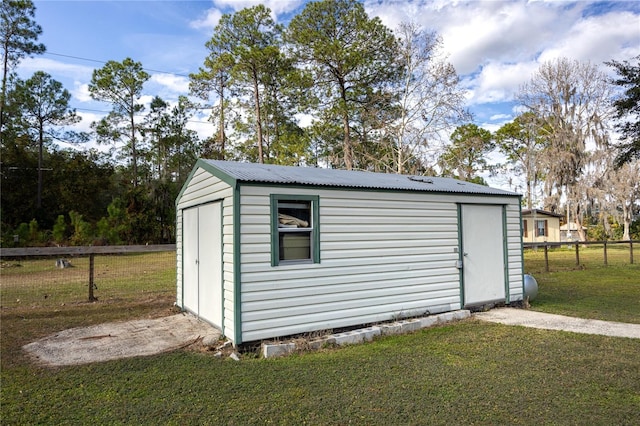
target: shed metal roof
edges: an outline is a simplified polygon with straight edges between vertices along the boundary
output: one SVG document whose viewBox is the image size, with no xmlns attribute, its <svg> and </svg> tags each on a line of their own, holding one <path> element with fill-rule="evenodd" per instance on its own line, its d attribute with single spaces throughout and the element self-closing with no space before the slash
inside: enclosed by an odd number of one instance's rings
<svg viewBox="0 0 640 426">
<path fill-rule="evenodd" d="M 450 178 L 405 175 L 331 169 L 308 167 L 298 167 L 202 159 L 201 161 L 234 179 L 241 182 L 261 183 L 283 185 L 302 185 L 345 188 L 357 188 L 373 190 L 395 190 L 490 195 L 507 196 L 518 196 L 518 194 L 511 192 Z"/>
</svg>

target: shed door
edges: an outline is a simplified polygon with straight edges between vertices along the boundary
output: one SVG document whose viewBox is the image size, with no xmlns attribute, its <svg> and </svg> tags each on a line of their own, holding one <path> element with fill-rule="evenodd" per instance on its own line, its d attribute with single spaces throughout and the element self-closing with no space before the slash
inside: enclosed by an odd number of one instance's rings
<svg viewBox="0 0 640 426">
<path fill-rule="evenodd" d="M 182 237 L 183 243 L 183 308 L 198 314 L 198 208 L 183 210 L 183 233 Z"/>
<path fill-rule="evenodd" d="M 201 318 L 217 326 L 222 327 L 222 299 L 221 214 L 221 202 L 217 202 L 183 210 L 183 308 L 193 312 Z"/>
<path fill-rule="evenodd" d="M 503 210 L 502 206 L 474 205 L 461 205 L 461 212 L 463 279 L 463 306 L 479 305 L 490 302 L 505 301 L 506 294 L 505 287 L 504 254 L 504 242 Z"/>
</svg>

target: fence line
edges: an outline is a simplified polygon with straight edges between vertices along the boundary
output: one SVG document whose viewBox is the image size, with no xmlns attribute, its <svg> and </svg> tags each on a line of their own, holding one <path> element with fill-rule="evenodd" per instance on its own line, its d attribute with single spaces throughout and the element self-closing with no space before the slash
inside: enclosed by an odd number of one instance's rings
<svg viewBox="0 0 640 426">
<path fill-rule="evenodd" d="M 572 242 L 531 242 L 523 243 L 523 249 L 537 249 L 541 246 L 544 251 L 545 271 L 549 273 L 549 258 L 548 254 L 549 248 L 556 248 L 564 246 L 570 247 L 575 246 L 575 262 L 576 266 L 580 266 L 580 246 L 599 245 L 603 245 L 603 262 L 606 267 L 608 264 L 608 256 L 607 247 L 611 245 L 619 245 L 623 244 L 629 246 L 629 263 L 634 264 L 634 258 L 633 247 L 634 243 L 640 243 L 640 240 L 604 240 L 600 241 Z"/>
<path fill-rule="evenodd" d="M 175 244 L 164 244 L 160 245 L 127 245 L 105 246 L 79 246 L 57 247 L 33 247 L 11 248 L 0 248 L 0 258 L 19 257 L 45 256 L 62 255 L 113 254 L 173 251 L 177 248 Z"/>
<path fill-rule="evenodd" d="M 69 290 L 84 281 L 89 302 L 97 301 L 94 292 L 96 288 L 96 256 L 105 256 L 103 267 L 111 277 L 105 277 L 105 270 L 100 276 L 103 281 L 118 281 L 117 271 L 113 272 L 113 268 L 118 269 L 127 264 L 135 271 L 129 278 L 141 278 L 137 273 L 158 276 L 155 280 L 166 281 L 167 276 L 175 277 L 175 256 L 167 256 L 161 252 L 175 252 L 176 248 L 175 244 L 165 245 L 105 246 L 51 247 L 0 248 L 0 257 L 3 261 L 2 265 L 3 273 L 2 287 L 3 291 L 2 306 L 4 307 L 12 301 L 8 295 L 15 295 L 14 301 L 23 299 L 35 300 L 24 296 L 30 287 L 46 286 L 47 283 L 51 284 L 43 297 L 48 298 L 50 292 L 67 291 L 69 298 L 77 300 L 78 295 L 77 290 Z M 121 296 L 127 292 L 149 293 L 148 289 L 132 288 L 119 284 L 111 290 Z M 71 273 L 67 273 L 63 276 L 53 271 L 59 268 L 63 269 L 68 266 L 78 267 Z M 135 256 L 126 259 L 126 263 L 106 259 L 106 256 Z M 11 266 L 22 266 L 19 262 L 29 265 L 24 272 L 11 268 Z M 162 259 L 152 259 L 146 255 L 158 252 Z M 149 283 L 152 292 L 159 291 L 157 283 Z M 66 259 L 58 258 L 65 256 L 74 256 L 74 265 Z M 86 263 L 88 255 L 88 270 L 84 280 L 82 276 Z M 5 261 L 9 259 L 16 261 L 11 265 Z M 145 256 L 145 259 L 137 259 L 137 255 Z M 56 263 L 47 261 L 57 257 Z M 119 280 L 126 280 L 122 276 Z"/>
</svg>

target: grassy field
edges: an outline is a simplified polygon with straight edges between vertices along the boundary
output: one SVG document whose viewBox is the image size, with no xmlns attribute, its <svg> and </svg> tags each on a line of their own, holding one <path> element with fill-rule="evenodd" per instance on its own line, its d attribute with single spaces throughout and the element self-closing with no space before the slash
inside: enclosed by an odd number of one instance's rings
<svg viewBox="0 0 640 426">
<path fill-rule="evenodd" d="M 580 248 L 580 265 L 576 265 L 574 250 L 564 248 L 552 250 L 549 254 L 551 272 L 546 273 L 543 251 L 526 251 L 525 256 L 525 272 L 534 275 L 539 286 L 539 297 L 530 305 L 533 310 L 585 318 L 634 323 L 640 323 L 640 259 L 630 266 L 628 246 L 616 246 L 608 248 L 608 266 L 604 265 L 602 247 Z"/>
<path fill-rule="evenodd" d="M 58 307 L 63 304 L 83 303 L 88 301 L 89 289 L 89 257 L 75 257 L 70 259 L 72 267 L 63 269 L 56 268 L 55 258 L 16 261 L 12 260 L 3 261 L 0 300 L 1 308 L 47 308 Z M 99 255 L 94 258 L 94 296 L 102 301 L 117 300 L 134 300 L 150 296 L 166 296 L 175 294 L 175 251 L 138 254 L 114 255 Z"/>
<path fill-rule="evenodd" d="M 585 269 L 600 268 L 605 266 L 604 257 L 604 249 L 602 245 L 579 246 L 579 259 L 580 263 L 576 265 L 576 253 L 575 246 L 568 248 L 564 246 L 556 248 L 550 248 L 548 252 L 549 266 L 549 271 L 571 271 L 581 269 Z M 628 244 L 607 244 L 607 264 L 610 266 L 626 266 L 630 264 L 630 250 Z M 545 271 L 544 251 L 541 247 L 536 250 L 530 249 L 525 250 L 525 268 L 527 273 L 539 273 Z M 636 243 L 634 246 L 634 264 L 640 264 L 640 248 Z"/>
<path fill-rule="evenodd" d="M 640 340 L 576 334 L 497 325 L 471 320 L 401 336 L 384 337 L 367 344 L 267 360 L 246 354 L 240 362 L 215 358 L 212 353 L 184 350 L 147 357 L 82 366 L 48 369 L 32 364 L 21 349 L 22 345 L 65 328 L 117 320 L 156 317 L 174 312 L 172 294 L 154 293 L 128 299 L 38 307 L 16 306 L 1 309 L 1 424 L 268 424 L 473 424 L 551 424 L 640 425 Z M 536 258 L 528 253 L 524 261 L 539 283 L 539 298 L 531 304 L 533 309 L 638 322 L 639 265 L 597 266 L 586 258 L 584 269 L 543 273 L 536 269 Z"/>
</svg>

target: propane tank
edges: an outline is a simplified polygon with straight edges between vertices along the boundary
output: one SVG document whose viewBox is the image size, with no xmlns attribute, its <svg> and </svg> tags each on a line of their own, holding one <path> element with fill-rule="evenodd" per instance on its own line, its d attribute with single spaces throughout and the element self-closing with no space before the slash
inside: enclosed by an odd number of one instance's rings
<svg viewBox="0 0 640 426">
<path fill-rule="evenodd" d="M 526 300 L 528 297 L 529 303 L 536 298 L 538 291 L 538 286 L 537 282 L 534 277 L 528 274 L 524 274 L 524 296 Z"/>
</svg>

